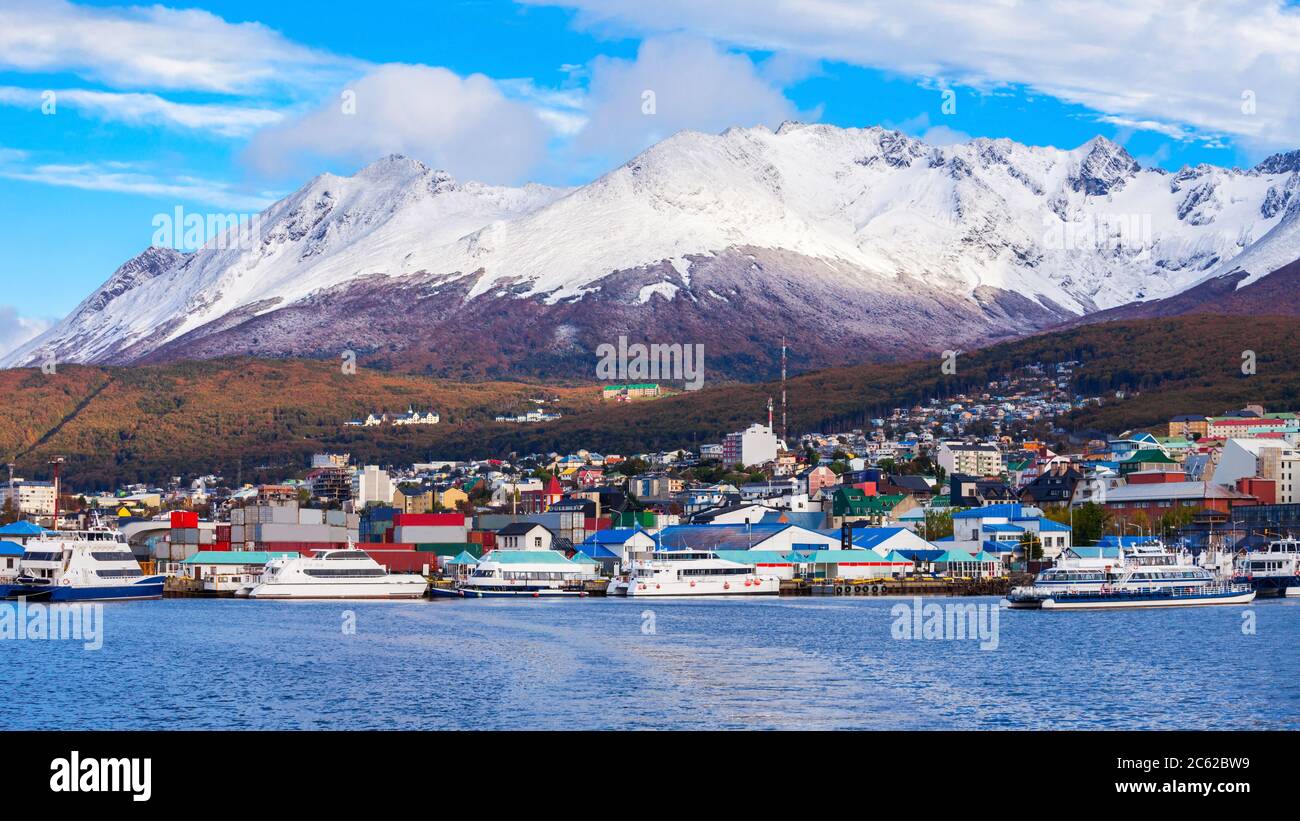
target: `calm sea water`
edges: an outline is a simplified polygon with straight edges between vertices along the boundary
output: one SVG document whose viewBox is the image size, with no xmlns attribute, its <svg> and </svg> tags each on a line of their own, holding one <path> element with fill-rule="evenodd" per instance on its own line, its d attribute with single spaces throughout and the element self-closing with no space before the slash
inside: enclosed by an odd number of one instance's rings
<svg viewBox="0 0 1300 821">
<path fill-rule="evenodd" d="M 1300 728 L 1300 601 L 1261 601 L 1252 606 L 1068 613 L 1000 611 L 997 649 L 981 650 L 977 641 L 894 640 L 891 607 L 910 598 L 641 601 L 597 598 L 576 600 L 505 600 L 368 603 L 267 602 L 185 599 L 105 605 L 103 649 L 87 652 L 79 642 L 0 641 L 0 664 L 7 697 L 0 699 L 0 728 L 532 729 L 817 728 L 913 729 L 978 728 Z M 927 599 L 936 603 L 996 603 L 990 599 Z M 1254 634 L 1243 633 L 1243 611 L 1254 613 Z M 354 617 L 355 634 L 343 630 Z"/>
</svg>

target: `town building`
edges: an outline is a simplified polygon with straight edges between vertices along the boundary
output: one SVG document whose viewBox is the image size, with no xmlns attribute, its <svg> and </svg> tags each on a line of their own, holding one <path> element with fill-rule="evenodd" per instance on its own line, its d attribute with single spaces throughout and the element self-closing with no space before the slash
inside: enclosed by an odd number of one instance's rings
<svg viewBox="0 0 1300 821">
<path fill-rule="evenodd" d="M 352 477 L 351 497 L 356 507 L 362 507 L 371 503 L 390 504 L 394 497 L 394 491 L 393 484 L 387 472 L 374 465 L 369 465 L 357 470 Z"/>
<path fill-rule="evenodd" d="M 1002 471 L 1002 453 L 996 445 L 964 442 L 941 442 L 936 452 L 936 463 L 945 469 L 948 474 L 962 474 L 983 477 L 998 476 Z"/>
<path fill-rule="evenodd" d="M 756 423 L 743 431 L 728 434 L 723 441 L 723 463 L 729 465 L 740 465 L 746 467 L 758 466 L 774 461 L 777 457 L 777 439 L 770 426 Z"/>
<path fill-rule="evenodd" d="M 28 515 L 49 516 L 55 512 L 55 487 L 53 482 L 48 482 L 16 479 L 10 484 L 0 484 L 0 507 L 9 506 L 16 512 Z"/>
</svg>

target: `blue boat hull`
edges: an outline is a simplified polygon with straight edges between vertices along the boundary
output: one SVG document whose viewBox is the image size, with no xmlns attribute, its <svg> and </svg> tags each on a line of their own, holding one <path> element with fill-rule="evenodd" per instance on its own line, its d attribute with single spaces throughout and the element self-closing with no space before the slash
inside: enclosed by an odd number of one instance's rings
<svg viewBox="0 0 1300 821">
<path fill-rule="evenodd" d="M 21 597 L 44 602 L 59 603 L 123 600 L 155 599 L 163 597 L 164 577 L 159 575 L 147 577 L 128 585 L 95 586 L 91 587 L 67 586 L 45 586 L 11 585 L 5 592 L 5 598 L 14 599 Z"/>
<path fill-rule="evenodd" d="M 579 597 L 588 595 L 582 591 L 559 590 L 552 588 L 494 590 L 488 589 L 458 588 L 457 592 L 464 598 L 513 598 L 524 597 L 529 598 L 552 597 Z"/>
<path fill-rule="evenodd" d="M 1267 597 L 1286 596 L 1288 589 L 1300 589 L 1300 577 L 1294 576 L 1271 576 L 1267 577 L 1238 577 L 1233 581 L 1248 584 L 1255 590 L 1259 597 Z"/>
</svg>

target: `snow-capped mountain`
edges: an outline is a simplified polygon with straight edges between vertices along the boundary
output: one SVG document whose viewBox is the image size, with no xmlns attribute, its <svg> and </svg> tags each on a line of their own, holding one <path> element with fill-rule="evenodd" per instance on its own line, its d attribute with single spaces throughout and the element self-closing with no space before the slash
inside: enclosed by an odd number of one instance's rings
<svg viewBox="0 0 1300 821">
<path fill-rule="evenodd" d="M 986 139 L 938 148 L 893 131 L 789 123 L 778 129 L 732 129 L 718 135 L 680 132 L 591 183 L 569 191 L 532 185 L 514 189 L 461 182 L 401 156 L 386 157 L 350 177 L 322 175 L 263 213 L 249 243 L 219 238 L 191 255 L 153 248 L 126 264 L 59 325 L 0 360 L 6 366 L 29 364 L 52 352 L 58 361 L 117 363 L 237 354 L 334 356 L 351 347 L 386 365 L 458 374 L 556 371 L 623 333 L 649 342 L 708 342 L 713 367 L 735 375 L 761 375 L 780 335 L 790 338 L 803 366 L 827 365 L 970 344 L 1017 335 L 1102 309 L 1170 296 L 1243 262 L 1262 268 L 1300 258 L 1300 233 L 1294 230 L 1300 155 L 1278 155 L 1247 171 L 1201 165 L 1174 173 L 1142 168 L 1122 147 L 1099 137 L 1071 151 Z"/>
</svg>

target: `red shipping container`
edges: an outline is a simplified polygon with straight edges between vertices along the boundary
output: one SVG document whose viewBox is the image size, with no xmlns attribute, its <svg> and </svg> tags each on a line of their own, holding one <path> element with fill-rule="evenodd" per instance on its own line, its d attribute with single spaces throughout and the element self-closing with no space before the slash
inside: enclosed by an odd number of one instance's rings
<svg viewBox="0 0 1300 821">
<path fill-rule="evenodd" d="M 403 513 L 394 515 L 393 522 L 394 526 L 465 526 L 465 515 L 456 513 L 428 514 L 415 514 Z"/>
<path fill-rule="evenodd" d="M 171 528 L 176 529 L 197 528 L 199 521 L 197 512 L 191 511 L 172 511 L 170 515 L 170 520 Z"/>
<path fill-rule="evenodd" d="M 374 549 L 366 551 L 374 560 L 392 572 L 423 573 L 426 564 L 431 572 L 436 568 L 437 554 L 413 551 L 399 550 L 386 550 Z"/>
<path fill-rule="evenodd" d="M 385 542 L 383 543 L 357 543 L 356 547 L 362 550 L 368 551 L 375 550 L 398 551 L 415 551 L 417 546 L 413 543 L 395 543 Z"/>
</svg>

